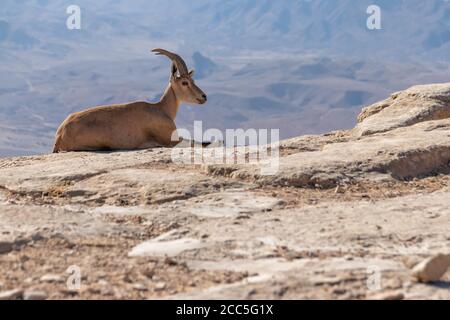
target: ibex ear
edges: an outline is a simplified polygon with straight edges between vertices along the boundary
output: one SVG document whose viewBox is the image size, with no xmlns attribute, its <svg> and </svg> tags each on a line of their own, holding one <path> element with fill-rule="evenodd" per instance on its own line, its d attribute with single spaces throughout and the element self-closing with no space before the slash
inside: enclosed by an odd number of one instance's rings
<svg viewBox="0 0 450 320">
<path fill-rule="evenodd" d="M 194 76 L 195 72 L 195 70 L 193 69 L 189 71 L 189 76 L 192 78 Z"/>
<path fill-rule="evenodd" d="M 174 78 L 175 80 L 177 73 L 178 70 L 175 64 L 173 63 L 172 62 L 171 73 L 171 78 Z"/>
</svg>

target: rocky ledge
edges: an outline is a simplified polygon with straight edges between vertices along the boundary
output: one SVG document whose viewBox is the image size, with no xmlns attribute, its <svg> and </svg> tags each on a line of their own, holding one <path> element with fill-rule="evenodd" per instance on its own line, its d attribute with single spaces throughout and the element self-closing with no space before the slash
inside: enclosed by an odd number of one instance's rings
<svg viewBox="0 0 450 320">
<path fill-rule="evenodd" d="M 450 260 L 450 83 L 418 86 L 392 95 L 388 99 L 363 109 L 355 129 L 314 136 L 304 136 L 280 142 L 279 171 L 274 175 L 262 175 L 260 163 L 228 165 L 192 165 L 172 162 L 172 149 L 153 149 L 130 152 L 98 153 L 67 153 L 0 159 L 0 299 L 178 298 L 269 299 L 314 298 L 350 299 L 379 299 L 450 298 L 450 274 L 447 270 Z"/>
</svg>

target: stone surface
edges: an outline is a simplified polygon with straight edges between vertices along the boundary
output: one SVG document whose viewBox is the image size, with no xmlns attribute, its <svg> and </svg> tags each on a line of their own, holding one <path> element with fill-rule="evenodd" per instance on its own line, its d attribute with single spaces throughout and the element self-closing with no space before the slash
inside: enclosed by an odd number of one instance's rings
<svg viewBox="0 0 450 320">
<path fill-rule="evenodd" d="M 196 239 L 186 238 L 180 238 L 182 239 L 168 240 L 166 241 L 158 239 L 148 241 L 140 244 L 134 247 L 129 254 L 130 257 L 149 256 L 175 256 L 187 250 L 199 249 L 204 246 L 200 241 Z"/>
<path fill-rule="evenodd" d="M 19 289 L 14 289 L 12 290 L 11 290 L 0 292 L 0 300 L 16 300 L 21 298 L 23 293 L 23 290 Z"/>
<path fill-rule="evenodd" d="M 24 292 L 23 297 L 24 300 L 46 300 L 48 297 L 47 293 L 43 291 L 40 291 L 28 290 Z"/>
<path fill-rule="evenodd" d="M 450 84 L 443 84 L 421 85 L 412 87 L 404 91 L 392 94 L 390 98 L 365 108 L 358 117 L 358 125 L 353 129 L 353 133 L 358 136 L 363 136 L 395 129 L 401 127 L 409 126 L 423 121 L 436 120 L 450 118 Z"/>
<path fill-rule="evenodd" d="M 282 157 L 279 161 L 279 168 L 276 175 L 267 176 L 261 174 L 261 167 L 257 165 L 242 165 L 238 166 L 216 165 L 211 165 L 206 168 L 207 172 L 212 175 L 220 175 L 226 171 L 231 178 L 250 179 L 261 184 L 302 187 L 318 185 L 324 187 L 334 187 L 342 181 L 348 181 L 352 179 L 367 179 L 369 174 L 386 174 L 398 179 L 414 178 L 441 171 L 445 172 L 449 171 L 450 147 L 450 119 L 425 122 L 408 127 L 396 129 L 388 132 L 350 141 L 326 144 L 321 151 L 301 152 Z M 223 170 L 224 167 L 231 167 L 230 171 Z"/>
<path fill-rule="evenodd" d="M 441 278 L 447 271 L 450 267 L 450 254 L 439 254 L 424 260 L 414 267 L 413 274 L 419 281 L 424 282 L 430 282 L 439 281 Z"/>
<path fill-rule="evenodd" d="M 40 279 L 41 282 L 55 283 L 59 283 L 64 282 L 64 278 L 59 275 L 55 274 L 45 274 L 47 275 L 43 275 Z"/>
<path fill-rule="evenodd" d="M 171 148 L 124 152 L 68 153 L 0 159 L 0 296 L 10 299 L 152 299 L 156 298 L 193 299 L 450 299 L 450 275 L 441 262 L 429 258 L 448 252 L 450 216 L 450 121 L 445 110 L 448 84 L 414 87 L 364 110 L 355 129 L 314 136 L 295 137 L 280 143 L 279 171 L 275 175 L 263 176 L 257 163 L 234 165 L 194 165 L 171 162 Z M 426 258 L 419 271 L 423 280 L 440 279 L 435 283 L 412 281 L 410 268 Z M 374 276 L 380 276 L 380 288 L 371 288 Z M 236 148 L 235 153 L 246 155 L 246 148 Z"/>
</svg>

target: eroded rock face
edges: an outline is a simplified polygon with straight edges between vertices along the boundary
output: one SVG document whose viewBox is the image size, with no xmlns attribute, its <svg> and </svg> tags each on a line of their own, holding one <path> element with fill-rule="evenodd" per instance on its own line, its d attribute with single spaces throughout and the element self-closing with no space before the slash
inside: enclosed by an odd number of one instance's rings
<svg viewBox="0 0 450 320">
<path fill-rule="evenodd" d="M 358 123 L 352 133 L 358 136 L 364 136 L 387 131 L 402 127 L 409 126 L 424 121 L 445 119 L 450 117 L 450 83 L 444 84 L 422 85 L 412 87 L 407 90 L 395 93 L 385 100 L 364 108 L 358 117 Z"/>
<path fill-rule="evenodd" d="M 208 173 L 215 175 L 228 172 L 231 178 L 249 179 L 260 184 L 302 187 L 312 186 L 331 187 L 357 179 L 363 179 L 376 178 L 383 175 L 397 179 L 410 179 L 449 170 L 450 152 L 450 118 L 445 120 L 424 122 L 415 125 L 357 139 L 344 142 L 325 144 L 321 151 L 303 152 L 296 153 L 281 158 L 278 173 L 270 176 L 260 175 L 261 169 L 259 165 L 232 166 L 227 170 L 222 169 L 229 166 L 220 165 L 208 166 L 206 169 Z"/>
<path fill-rule="evenodd" d="M 319 136 L 308 136 L 290 139 L 281 143 L 281 156 L 278 173 L 270 176 L 260 174 L 261 168 L 260 164 L 248 165 L 214 165 L 206 166 L 206 172 L 214 176 L 227 175 L 234 178 L 251 180 L 260 184 L 302 187 L 310 186 L 331 187 L 357 179 L 379 178 L 383 176 L 396 179 L 411 179 L 441 172 L 446 173 L 450 167 L 450 84 L 437 84 L 433 85 L 416 86 L 404 91 L 393 94 L 389 99 L 363 109 L 358 119 L 359 123 L 354 129 L 347 132 L 340 132 Z"/>
<path fill-rule="evenodd" d="M 107 298 L 186 298 L 255 299 L 330 298 L 335 299 L 450 298 L 448 287 L 450 276 L 442 262 L 431 257 L 445 254 L 448 259 L 450 214 L 450 121 L 448 111 L 449 84 L 412 87 L 362 111 L 356 129 L 322 135 L 299 137 L 280 142 L 279 171 L 273 175 L 262 175 L 258 164 L 196 166 L 171 162 L 171 149 L 107 153 L 67 153 L 5 159 L 0 160 L 0 299 Z M 425 261 L 417 271 L 424 282 L 440 279 L 444 286 L 430 286 L 412 281 L 410 267 L 403 261 Z M 68 268 L 78 267 L 82 274 L 81 289 L 67 289 Z M 370 270 L 378 270 L 382 276 L 380 288 L 369 282 Z"/>
</svg>

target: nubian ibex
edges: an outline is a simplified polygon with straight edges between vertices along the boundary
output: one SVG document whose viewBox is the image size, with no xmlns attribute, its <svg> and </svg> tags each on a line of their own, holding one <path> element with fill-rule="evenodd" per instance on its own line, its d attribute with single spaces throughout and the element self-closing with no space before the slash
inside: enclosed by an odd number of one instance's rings
<svg viewBox="0 0 450 320">
<path fill-rule="evenodd" d="M 186 64 L 180 56 L 176 54 L 163 49 L 152 49 L 158 55 L 164 55 L 172 61 L 171 72 L 169 83 L 160 101 L 156 103 L 138 102 L 94 107 L 68 116 L 57 130 L 53 152 L 74 151 L 121 150 L 144 149 L 154 147 L 171 147 L 177 144 L 176 133 L 175 119 L 181 102 L 203 104 L 207 101 L 207 95 L 194 83 L 193 76 L 194 70 L 188 71 Z"/>
</svg>

